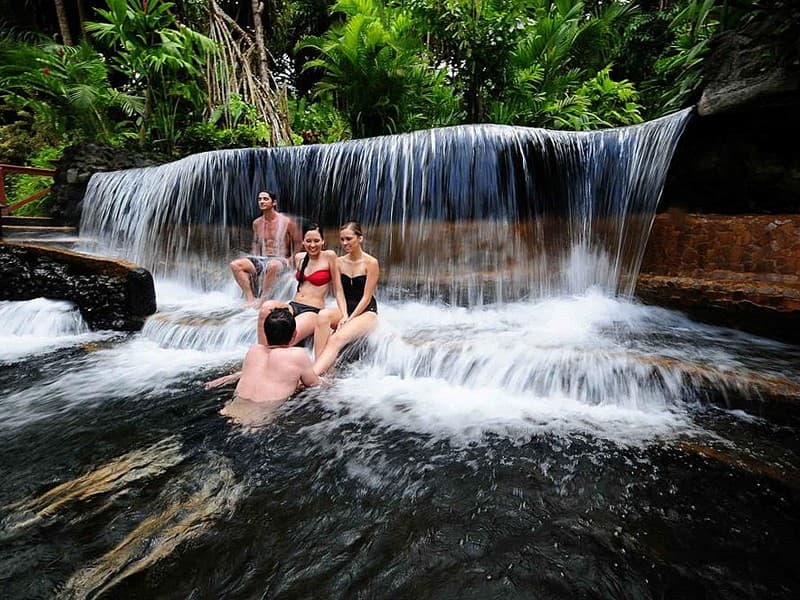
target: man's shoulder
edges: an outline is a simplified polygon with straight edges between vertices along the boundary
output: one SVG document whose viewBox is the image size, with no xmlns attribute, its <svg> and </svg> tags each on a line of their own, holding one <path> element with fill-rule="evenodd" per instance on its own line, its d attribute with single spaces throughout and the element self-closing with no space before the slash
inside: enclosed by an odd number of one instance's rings
<svg viewBox="0 0 800 600">
<path fill-rule="evenodd" d="M 290 356 L 293 360 L 304 361 L 302 362 L 310 361 L 309 355 L 305 349 L 300 347 L 293 347 L 285 348 L 286 356 Z"/>
<path fill-rule="evenodd" d="M 276 346 L 270 348 L 270 351 L 277 355 L 286 356 L 290 356 L 299 355 L 299 353 L 305 354 L 306 352 L 303 348 L 295 346 Z"/>
<path fill-rule="evenodd" d="M 297 227 L 297 220 L 290 215 L 287 215 L 282 213 L 278 213 L 281 219 L 290 226 Z"/>
</svg>

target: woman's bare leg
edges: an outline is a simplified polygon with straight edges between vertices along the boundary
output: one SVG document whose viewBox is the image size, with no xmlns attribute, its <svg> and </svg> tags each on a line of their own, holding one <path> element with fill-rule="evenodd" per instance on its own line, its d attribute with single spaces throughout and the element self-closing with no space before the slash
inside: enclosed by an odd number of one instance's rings
<svg viewBox="0 0 800 600">
<path fill-rule="evenodd" d="M 316 360 L 314 364 L 314 370 L 317 375 L 320 375 L 327 371 L 335 361 L 343 347 L 353 341 L 368 334 L 374 328 L 377 323 L 377 314 L 370 312 L 365 312 L 342 325 L 335 333 L 331 335 L 324 349 L 321 354 Z"/>
<path fill-rule="evenodd" d="M 291 343 L 295 345 L 299 343 L 308 337 L 315 333 L 315 329 L 317 324 L 317 314 L 309 311 L 310 312 L 305 312 L 295 317 L 296 325 L 296 330 Z"/>
<path fill-rule="evenodd" d="M 337 307 L 322 309 L 318 315 L 316 328 L 314 334 L 314 344 L 313 346 L 315 358 L 319 357 L 323 351 L 331 334 L 332 328 L 336 326 L 341 318 L 341 312 Z"/>
</svg>

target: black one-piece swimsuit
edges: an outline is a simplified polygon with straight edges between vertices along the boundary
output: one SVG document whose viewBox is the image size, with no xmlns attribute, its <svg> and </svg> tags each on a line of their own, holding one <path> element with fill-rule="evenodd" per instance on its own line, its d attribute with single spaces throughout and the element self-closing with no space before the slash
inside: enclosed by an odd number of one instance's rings
<svg viewBox="0 0 800 600">
<path fill-rule="evenodd" d="M 344 274 L 341 274 L 341 280 L 344 294 L 347 306 L 348 315 L 353 312 L 363 297 L 367 278 L 366 275 L 359 275 L 352 278 Z M 377 313 L 377 302 L 373 296 L 364 312 L 372 312 Z"/>
</svg>

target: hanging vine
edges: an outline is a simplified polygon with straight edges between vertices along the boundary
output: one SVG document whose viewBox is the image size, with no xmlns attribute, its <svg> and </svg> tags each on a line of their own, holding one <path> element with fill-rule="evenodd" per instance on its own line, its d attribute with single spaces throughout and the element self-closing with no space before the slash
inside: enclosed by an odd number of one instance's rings
<svg viewBox="0 0 800 600">
<path fill-rule="evenodd" d="M 235 124 L 236 116 L 231 109 L 231 101 L 236 95 L 245 103 L 254 107 L 259 120 L 269 125 L 272 145 L 292 144 L 292 134 L 289 121 L 287 89 L 273 79 L 265 59 L 259 53 L 267 53 L 262 44 L 260 48 L 253 35 L 243 29 L 213 0 L 209 0 L 208 9 L 210 23 L 209 36 L 218 46 L 218 51 L 208 60 L 207 71 L 209 109 L 221 108 L 223 123 L 229 128 Z"/>
</svg>

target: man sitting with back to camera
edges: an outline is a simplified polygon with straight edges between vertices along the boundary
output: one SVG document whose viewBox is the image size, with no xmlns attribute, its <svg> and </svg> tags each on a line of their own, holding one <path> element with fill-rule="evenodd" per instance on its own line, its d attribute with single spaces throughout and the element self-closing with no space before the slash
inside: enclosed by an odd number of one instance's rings
<svg viewBox="0 0 800 600">
<path fill-rule="evenodd" d="M 256 404 L 277 408 L 295 392 L 301 384 L 307 387 L 317 386 L 320 380 L 314 372 L 312 363 L 305 349 L 291 346 L 296 328 L 295 319 L 288 309 L 279 308 L 272 311 L 264 321 L 264 332 L 266 336 L 267 345 L 257 343 L 252 345 L 245 356 L 241 371 L 218 379 L 206 384 L 206 389 L 230 383 L 238 379 L 234 400 L 222 410 L 222 414 L 236 418 L 240 417 L 242 403 Z"/>
</svg>

